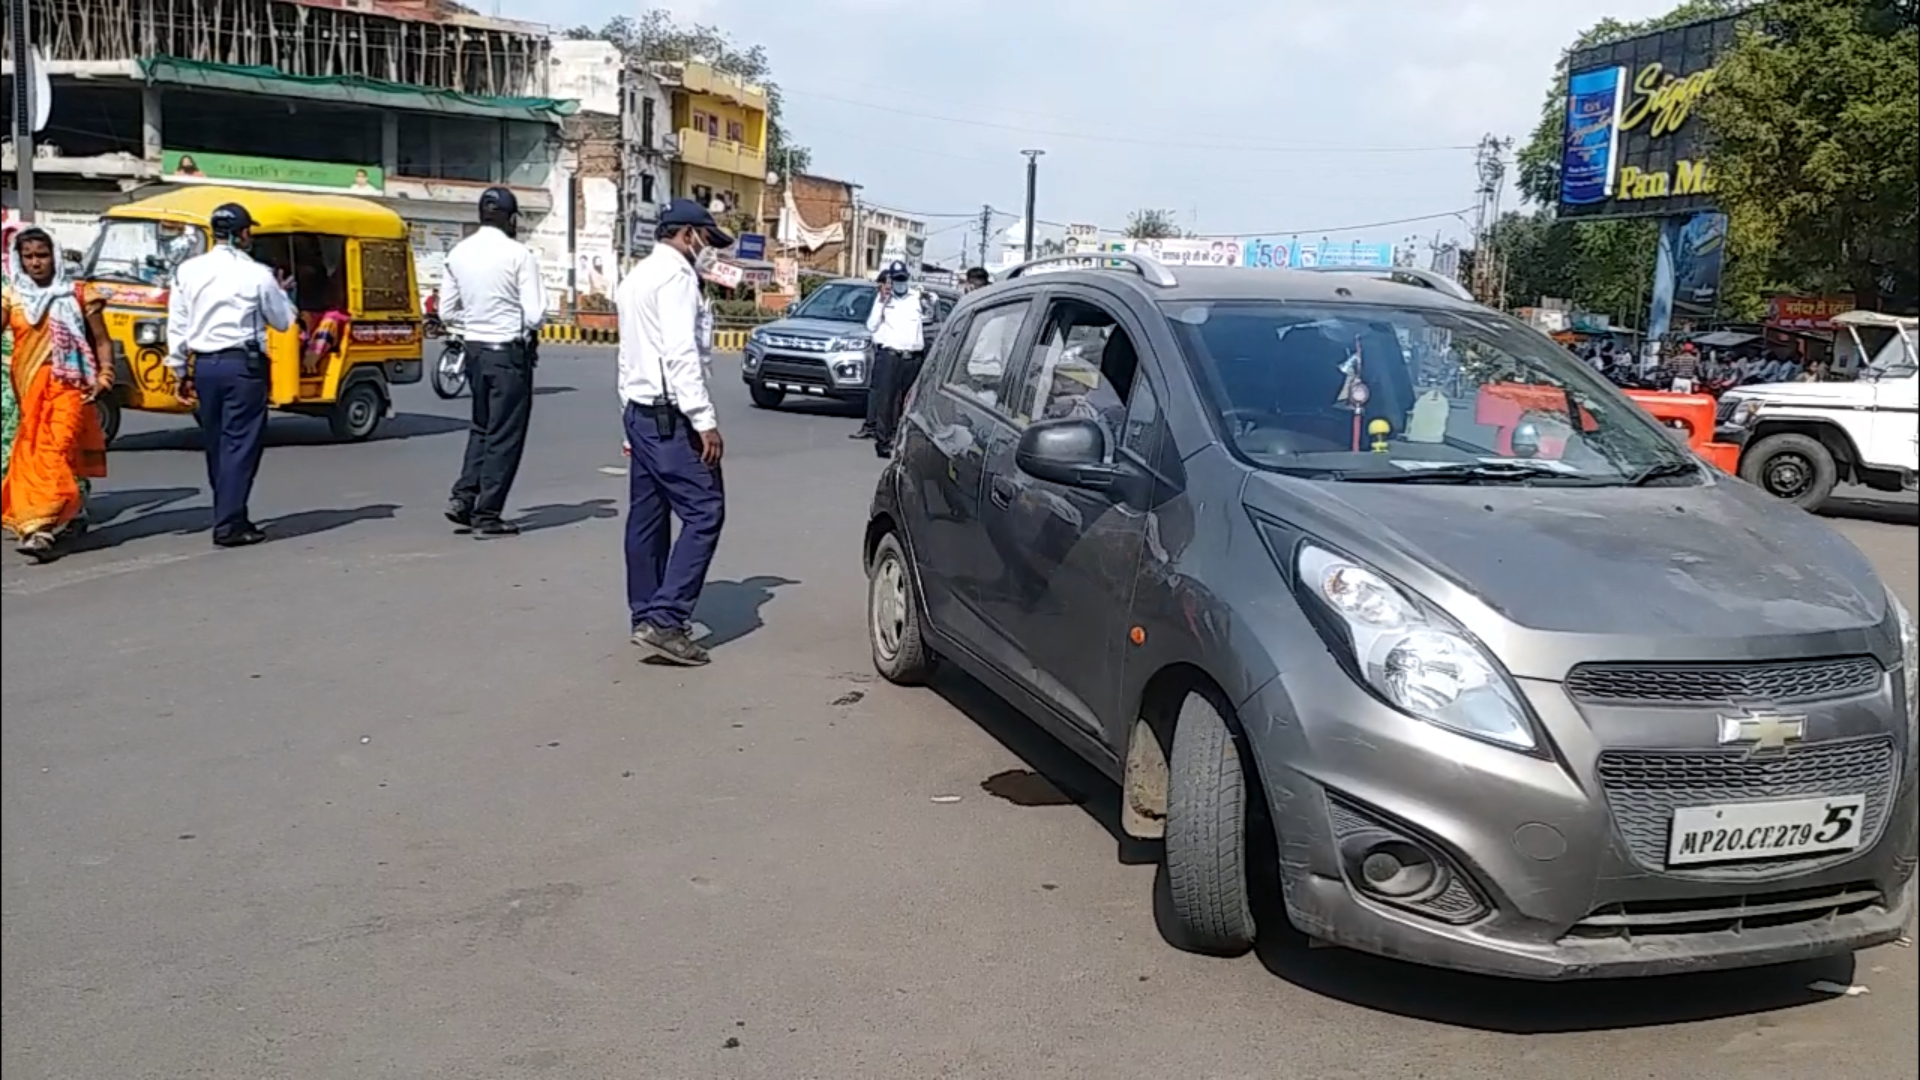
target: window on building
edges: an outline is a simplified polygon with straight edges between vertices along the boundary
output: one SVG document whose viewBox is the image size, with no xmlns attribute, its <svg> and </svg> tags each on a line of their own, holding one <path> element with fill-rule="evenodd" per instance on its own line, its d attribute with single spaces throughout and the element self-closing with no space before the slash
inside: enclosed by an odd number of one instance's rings
<svg viewBox="0 0 1920 1080">
<path fill-rule="evenodd" d="M 709 185 L 694 184 L 690 189 L 691 198 L 703 206 L 710 205 L 713 197 L 713 190 Z"/>
<path fill-rule="evenodd" d="M 640 198 L 643 203 L 650 205 L 656 202 L 655 189 L 655 177 L 650 173 L 643 173 L 640 178 Z"/>
<path fill-rule="evenodd" d="M 643 148 L 650 151 L 657 149 L 655 138 L 655 101 L 651 98 L 644 98 L 641 103 L 641 140 Z"/>
<path fill-rule="evenodd" d="M 744 142 L 744 124 L 740 121 L 729 120 L 726 126 L 726 136 L 728 140 L 737 143 Z"/>
<path fill-rule="evenodd" d="M 695 131 L 704 134 L 708 134 L 708 122 L 706 114 L 702 112 L 695 111 L 692 115 L 692 125 Z"/>
<path fill-rule="evenodd" d="M 888 234 L 882 229 L 867 229 L 864 253 L 864 262 L 866 267 L 877 268 L 882 264 L 887 245 Z"/>
</svg>

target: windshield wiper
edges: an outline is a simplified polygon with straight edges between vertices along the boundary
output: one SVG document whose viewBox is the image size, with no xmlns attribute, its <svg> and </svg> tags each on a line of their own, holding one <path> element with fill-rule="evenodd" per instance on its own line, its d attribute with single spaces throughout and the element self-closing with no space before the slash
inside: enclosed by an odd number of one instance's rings
<svg viewBox="0 0 1920 1080">
<path fill-rule="evenodd" d="M 1337 476 L 1339 480 L 1358 483 L 1407 484 L 1434 483 L 1451 484 L 1500 483 L 1524 483 L 1536 480 L 1551 480 L 1560 482 L 1591 483 L 1593 479 L 1539 464 L 1514 461 L 1460 463 L 1398 471 L 1383 472 L 1347 473 Z"/>
<path fill-rule="evenodd" d="M 1677 460 L 1654 464 L 1629 477 L 1626 482 L 1630 486 L 1646 486 L 1655 481 L 1663 479 L 1685 477 L 1691 478 L 1698 474 L 1698 467 L 1693 461 Z"/>
</svg>

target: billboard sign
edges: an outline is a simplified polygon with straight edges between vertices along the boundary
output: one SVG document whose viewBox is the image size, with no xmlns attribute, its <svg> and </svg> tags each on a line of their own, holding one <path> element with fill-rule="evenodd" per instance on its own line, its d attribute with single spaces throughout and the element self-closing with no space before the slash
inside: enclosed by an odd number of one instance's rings
<svg viewBox="0 0 1920 1080">
<path fill-rule="evenodd" d="M 1850 297 L 1775 296 L 1769 298 L 1766 324 L 1770 329 L 1832 331 L 1834 327 L 1833 317 L 1854 309 L 1854 299 Z"/>
<path fill-rule="evenodd" d="M 1687 216 L 1714 209 L 1714 176 L 1706 156 L 1707 138 L 1697 105 L 1713 90 L 1718 58 L 1733 44 L 1739 17 L 1731 16 L 1690 24 L 1576 52 L 1569 57 L 1559 208 L 1562 217 L 1587 219 L 1638 216 Z"/>
<path fill-rule="evenodd" d="M 379 195 L 384 191 L 385 176 L 380 166 L 301 161 L 173 149 L 162 151 L 161 171 L 165 180 L 176 183 L 205 182 L 274 189 L 330 191 L 364 195 Z"/>
</svg>

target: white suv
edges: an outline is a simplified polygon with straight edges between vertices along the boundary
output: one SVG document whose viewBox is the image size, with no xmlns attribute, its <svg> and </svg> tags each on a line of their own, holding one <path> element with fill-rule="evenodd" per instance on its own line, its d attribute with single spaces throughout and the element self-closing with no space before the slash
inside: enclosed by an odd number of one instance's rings
<svg viewBox="0 0 1920 1080">
<path fill-rule="evenodd" d="M 1862 360 L 1855 381 L 1768 384 L 1739 387 L 1721 396 L 1716 440 L 1742 445 L 1739 475 L 1772 494 L 1812 511 L 1822 508 L 1838 483 L 1853 483 L 1884 491 L 1913 490 L 1920 465 L 1920 371 L 1915 318 L 1856 311 L 1836 317 L 1838 355 Z"/>
</svg>

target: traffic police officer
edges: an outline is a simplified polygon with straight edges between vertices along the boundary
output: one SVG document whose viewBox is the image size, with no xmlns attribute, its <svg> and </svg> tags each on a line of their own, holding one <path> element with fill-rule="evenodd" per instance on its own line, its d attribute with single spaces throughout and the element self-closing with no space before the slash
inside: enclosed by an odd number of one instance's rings
<svg viewBox="0 0 1920 1080">
<path fill-rule="evenodd" d="M 676 198 L 662 211 L 656 231 L 658 245 L 619 283 L 615 298 L 619 327 L 619 386 L 630 465 L 630 502 L 626 524 L 625 553 L 630 622 L 635 644 L 669 663 L 692 666 L 708 663 L 707 650 L 691 639 L 692 615 L 714 556 L 726 511 L 720 466 L 723 446 L 708 387 L 712 330 L 711 313 L 700 292 L 699 269 L 734 241 L 696 201 Z M 671 539 L 671 516 L 682 522 L 678 539 Z"/>
<path fill-rule="evenodd" d="M 248 500 L 261 460 L 266 419 L 269 377 L 265 351 L 265 330 L 287 331 L 294 323 L 296 313 L 288 294 L 291 279 L 255 260 L 249 252 L 253 222 L 245 207 L 230 202 L 215 208 L 208 223 L 215 243 L 212 250 L 184 261 L 174 272 L 165 331 L 170 350 L 164 364 L 173 375 L 180 400 L 194 406 L 202 434 L 213 501 L 213 544 L 222 547 L 249 546 L 268 538 L 248 515 Z"/>
<path fill-rule="evenodd" d="M 930 318 L 932 305 L 930 295 L 912 285 L 908 264 L 895 260 L 883 271 L 865 324 L 871 336 L 873 357 L 868 396 L 868 416 L 879 457 L 889 457 L 906 396 L 917 378 L 925 345 L 925 322 Z"/>
<path fill-rule="evenodd" d="M 537 358 L 538 335 L 547 304 L 537 256 L 517 239 L 517 201 L 510 189 L 492 186 L 479 199 L 479 229 L 449 250 L 445 260 L 439 304 L 442 323 L 463 340 L 472 398 L 470 430 L 461 473 L 453 488 L 446 516 L 452 523 L 481 537 L 516 535 L 519 527 L 501 517 L 525 448 L 533 398 L 532 371 Z"/>
</svg>

